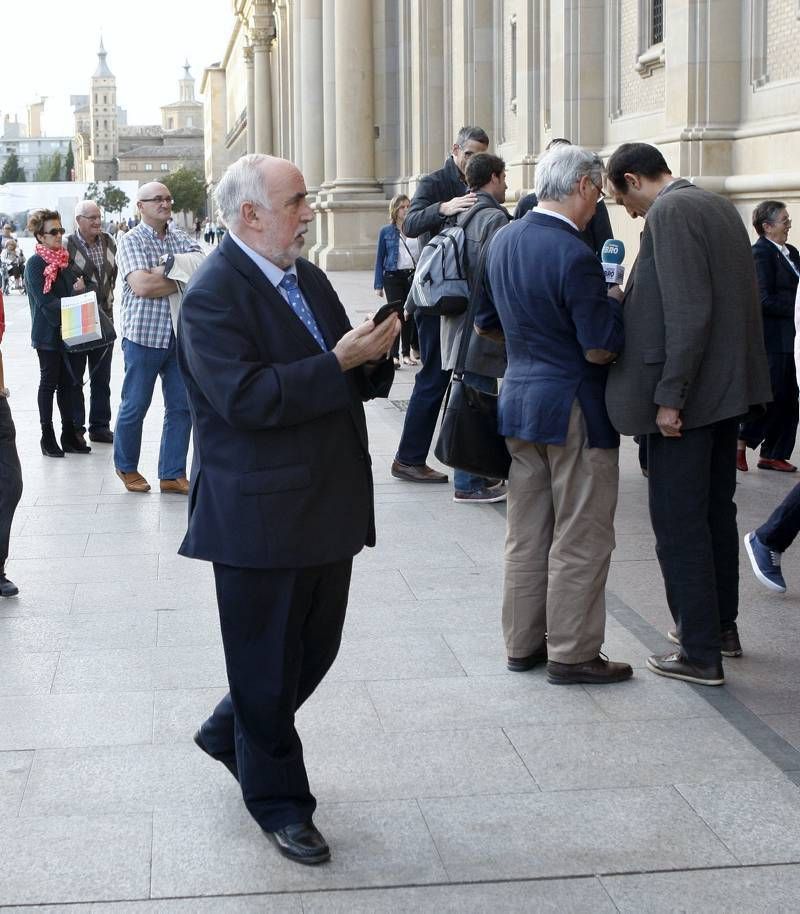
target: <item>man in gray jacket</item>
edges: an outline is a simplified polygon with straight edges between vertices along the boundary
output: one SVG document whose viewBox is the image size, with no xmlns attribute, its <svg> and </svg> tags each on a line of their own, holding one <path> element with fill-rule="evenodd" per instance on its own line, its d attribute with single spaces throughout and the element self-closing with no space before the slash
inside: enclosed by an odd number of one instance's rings
<svg viewBox="0 0 800 914">
<path fill-rule="evenodd" d="M 660 151 L 646 143 L 623 144 L 608 161 L 608 181 L 616 200 L 633 218 L 646 216 L 639 254 L 627 284 L 624 300 L 625 348 L 610 370 L 606 391 L 608 414 L 620 434 L 647 436 L 650 514 L 669 607 L 677 627 L 667 635 L 678 647 L 673 653 L 648 658 L 648 667 L 656 674 L 706 685 L 721 685 L 724 681 L 721 657 L 742 655 L 736 624 L 738 609 L 738 538 L 734 497 L 736 481 L 735 457 L 738 422 L 752 407 L 769 401 L 771 394 L 754 268 L 747 232 L 734 206 L 727 200 L 672 175 Z"/>
<path fill-rule="evenodd" d="M 476 197 L 474 206 L 458 217 L 457 224 L 463 225 L 465 237 L 465 267 L 470 288 L 474 295 L 476 282 L 482 286 L 482 275 L 477 275 L 480 255 L 497 230 L 507 225 L 511 217 L 503 205 L 507 191 L 505 163 L 500 157 L 487 153 L 473 155 L 466 166 L 465 176 L 470 191 Z M 497 379 L 504 375 L 506 364 L 504 345 L 488 337 L 475 334 L 470 326 L 471 339 L 467 357 L 465 379 L 471 386 L 490 392 L 497 392 Z M 454 500 L 458 503 L 485 504 L 504 500 L 507 495 L 506 489 L 495 480 L 490 480 L 456 469 L 454 473 Z M 440 341 L 442 369 L 449 371 L 455 368 L 457 355 L 464 327 L 466 315 L 441 316 Z"/>
</svg>

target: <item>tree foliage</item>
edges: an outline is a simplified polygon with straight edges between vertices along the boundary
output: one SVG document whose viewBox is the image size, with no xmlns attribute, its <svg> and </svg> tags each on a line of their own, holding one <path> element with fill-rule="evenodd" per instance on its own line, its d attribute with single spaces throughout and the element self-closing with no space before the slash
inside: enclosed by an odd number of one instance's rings
<svg viewBox="0 0 800 914">
<path fill-rule="evenodd" d="M 60 152 L 56 152 L 51 156 L 45 156 L 40 159 L 34 178 L 35 181 L 50 182 L 63 180 L 63 169 L 62 158 Z"/>
<path fill-rule="evenodd" d="M 0 174 L 0 184 L 12 182 L 24 182 L 27 180 L 25 171 L 20 165 L 16 153 L 11 152 Z"/>
<path fill-rule="evenodd" d="M 66 181 L 70 181 L 74 180 L 74 174 L 75 162 L 72 144 L 70 141 L 64 164 L 64 178 Z"/>
<path fill-rule="evenodd" d="M 127 205 L 130 201 L 124 191 L 108 182 L 101 188 L 96 182 L 92 182 L 88 186 L 85 192 L 84 198 L 93 201 L 102 209 L 110 213 L 121 212 Z"/>
<path fill-rule="evenodd" d="M 162 182 L 171 192 L 173 199 L 173 210 L 184 213 L 192 212 L 196 215 L 201 215 L 205 212 L 206 198 L 206 187 L 205 182 L 201 174 L 194 170 L 181 167 L 163 178 Z"/>
</svg>

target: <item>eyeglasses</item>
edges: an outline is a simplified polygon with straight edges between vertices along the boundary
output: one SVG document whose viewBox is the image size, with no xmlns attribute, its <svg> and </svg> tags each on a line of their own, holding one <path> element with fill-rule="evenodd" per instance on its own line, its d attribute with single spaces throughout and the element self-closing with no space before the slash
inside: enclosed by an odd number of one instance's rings
<svg viewBox="0 0 800 914">
<path fill-rule="evenodd" d="M 149 198 L 143 198 L 138 201 L 144 203 L 154 202 L 158 204 L 166 204 L 170 205 L 174 202 L 171 196 L 164 197 L 159 195 Z"/>
<path fill-rule="evenodd" d="M 792 226 L 792 222 L 791 218 L 787 218 L 779 221 L 773 221 L 768 224 L 779 225 L 790 227 Z"/>
<path fill-rule="evenodd" d="M 606 195 L 600 185 L 596 184 L 592 181 L 592 184 L 598 193 L 598 203 L 605 199 Z"/>
<path fill-rule="evenodd" d="M 54 228 L 50 230 L 44 232 L 41 234 L 48 235 L 54 237 L 65 234 L 67 229 L 61 228 Z"/>
<path fill-rule="evenodd" d="M 101 221 L 101 216 L 89 216 L 80 214 L 77 218 L 81 219 L 85 219 L 88 221 L 97 221 L 97 222 Z"/>
</svg>

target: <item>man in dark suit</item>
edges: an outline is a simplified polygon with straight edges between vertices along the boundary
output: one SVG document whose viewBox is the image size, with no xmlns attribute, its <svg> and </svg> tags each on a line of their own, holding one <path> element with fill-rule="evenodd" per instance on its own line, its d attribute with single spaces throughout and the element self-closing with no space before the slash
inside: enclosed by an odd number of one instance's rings
<svg viewBox="0 0 800 914">
<path fill-rule="evenodd" d="M 75 208 L 76 231 L 66 237 L 65 246 L 76 274 L 83 277 L 87 291 L 95 291 L 98 305 L 113 324 L 114 289 L 118 270 L 116 262 L 116 244 L 112 236 L 102 230 L 101 213 L 96 203 L 90 200 L 82 200 Z M 113 347 L 109 346 L 96 349 L 77 357 L 81 381 L 88 358 L 90 381 L 89 437 L 92 442 L 112 443 L 110 391 L 110 382 Z M 85 405 L 82 388 L 75 402 L 74 424 L 79 434 L 85 431 Z"/>
<path fill-rule="evenodd" d="M 213 562 L 230 691 L 194 737 L 200 748 L 225 765 L 239 781 L 247 808 L 285 857 L 313 865 L 330 859 L 329 846 L 311 821 L 316 802 L 309 788 L 300 740 L 294 726 L 295 710 L 312 694 L 337 655 L 345 613 L 353 555 L 375 542 L 371 465 L 362 400 L 387 395 L 393 379 L 393 364 L 386 358 L 400 323 L 394 315 L 377 327 L 369 320 L 353 330 L 332 286 L 321 271 L 299 256 L 312 215 L 301 172 L 287 160 L 248 154 L 228 168 L 214 194 L 228 230 L 218 248 L 192 277 L 181 305 L 177 353 L 190 404 L 195 447 L 189 504 L 189 525 L 180 554 Z"/>
<path fill-rule="evenodd" d="M 415 378 L 414 386 L 406 413 L 403 429 L 391 470 L 392 476 L 406 481 L 424 483 L 447 483 L 448 476 L 428 466 L 426 462 L 441 406 L 449 381 L 450 373 L 442 370 L 440 342 L 440 316 L 417 313 L 413 316 L 417 324 L 422 365 Z M 444 167 L 422 178 L 418 186 L 403 224 L 403 231 L 407 236 L 420 239 L 421 246 L 448 225 L 454 224 L 457 217 L 475 204 L 477 197 L 468 191 L 464 175 L 467 163 L 472 156 L 486 151 L 490 139 L 481 127 L 465 126 L 460 130 Z"/>
<path fill-rule="evenodd" d="M 747 472 L 746 447 L 756 448 L 761 445 L 757 468 L 782 472 L 795 472 L 797 468 L 788 461 L 794 448 L 798 423 L 798 387 L 793 354 L 795 333 L 794 306 L 800 275 L 800 255 L 795 247 L 787 243 L 791 221 L 784 202 L 768 200 L 758 204 L 753 213 L 753 225 L 759 237 L 752 249 L 755 264 L 763 318 L 764 338 L 769 366 L 773 399 L 764 414 L 741 426 L 736 468 Z"/>
<path fill-rule="evenodd" d="M 633 218 L 646 216 L 638 258 L 628 281 L 623 302 L 626 346 L 610 372 L 606 392 L 609 415 L 616 428 L 625 435 L 647 435 L 650 511 L 667 598 L 676 627 L 668 636 L 680 646 L 674 653 L 648 658 L 648 667 L 657 674 L 707 685 L 724 683 L 721 657 L 742 654 L 735 620 L 738 613 L 738 540 L 735 503 L 735 452 L 739 418 L 771 396 L 749 239 L 737 211 L 729 201 L 672 175 L 660 151 L 645 143 L 632 143 L 621 146 L 608 161 L 608 181 L 617 201 Z"/>
</svg>

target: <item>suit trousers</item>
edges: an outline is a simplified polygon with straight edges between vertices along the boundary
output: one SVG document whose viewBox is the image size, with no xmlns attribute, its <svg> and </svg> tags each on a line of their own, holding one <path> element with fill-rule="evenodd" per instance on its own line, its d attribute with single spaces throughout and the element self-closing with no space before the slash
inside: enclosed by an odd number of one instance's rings
<svg viewBox="0 0 800 914">
<path fill-rule="evenodd" d="M 750 447 L 754 449 L 761 445 L 760 456 L 769 459 L 788 459 L 794 450 L 798 423 L 798 387 L 793 353 L 767 353 L 773 401 L 767 405 L 764 415 L 741 426 L 739 436 Z"/>
<path fill-rule="evenodd" d="M 605 586 L 615 541 L 613 524 L 618 494 L 618 449 L 588 448 L 583 413 L 575 400 L 572 407 L 565 444 L 548 446 L 510 437 L 506 440 L 512 459 L 508 483 L 505 573 L 502 624 L 509 657 L 526 657 L 542 646 L 546 633 L 548 658 L 563 663 L 582 663 L 597 656 L 603 644 L 605 628 Z"/>
<path fill-rule="evenodd" d="M 656 539 L 656 551 L 664 580 L 668 604 L 675 623 L 683 651 L 690 660 L 702 665 L 717 663 L 720 658 L 720 632 L 734 627 L 738 612 L 739 546 L 734 498 L 736 482 L 735 454 L 739 420 L 733 418 L 685 431 L 677 439 L 655 434 L 648 434 L 649 501 L 651 520 Z"/>
<path fill-rule="evenodd" d="M 414 386 L 408 405 L 403 429 L 396 456 L 397 461 L 405 465 L 418 466 L 426 463 L 439 414 L 451 375 L 450 371 L 441 370 L 440 321 L 439 316 L 422 314 L 416 311 L 415 316 L 417 325 L 422 366 L 416 375 Z"/>
<path fill-rule="evenodd" d="M 15 428 L 7 398 L 1 397 L 0 402 L 0 573 L 4 572 L 9 550 L 10 532 L 15 511 L 21 497 L 23 488 L 21 469 L 15 441 Z"/>
<path fill-rule="evenodd" d="M 798 482 L 775 509 L 765 523 L 755 531 L 759 540 L 771 550 L 782 553 L 790 547 L 800 531 L 800 484 Z"/>
<path fill-rule="evenodd" d="M 310 791 L 304 763 L 302 744 L 295 728 L 295 712 L 314 691 L 334 661 L 339 648 L 349 592 L 352 558 L 331 564 L 301 569 L 250 569 L 214 564 L 220 622 L 230 691 L 200 729 L 204 743 L 214 755 L 236 762 L 244 802 L 253 817 L 264 830 L 273 831 L 310 819 L 317 805 Z"/>
</svg>

